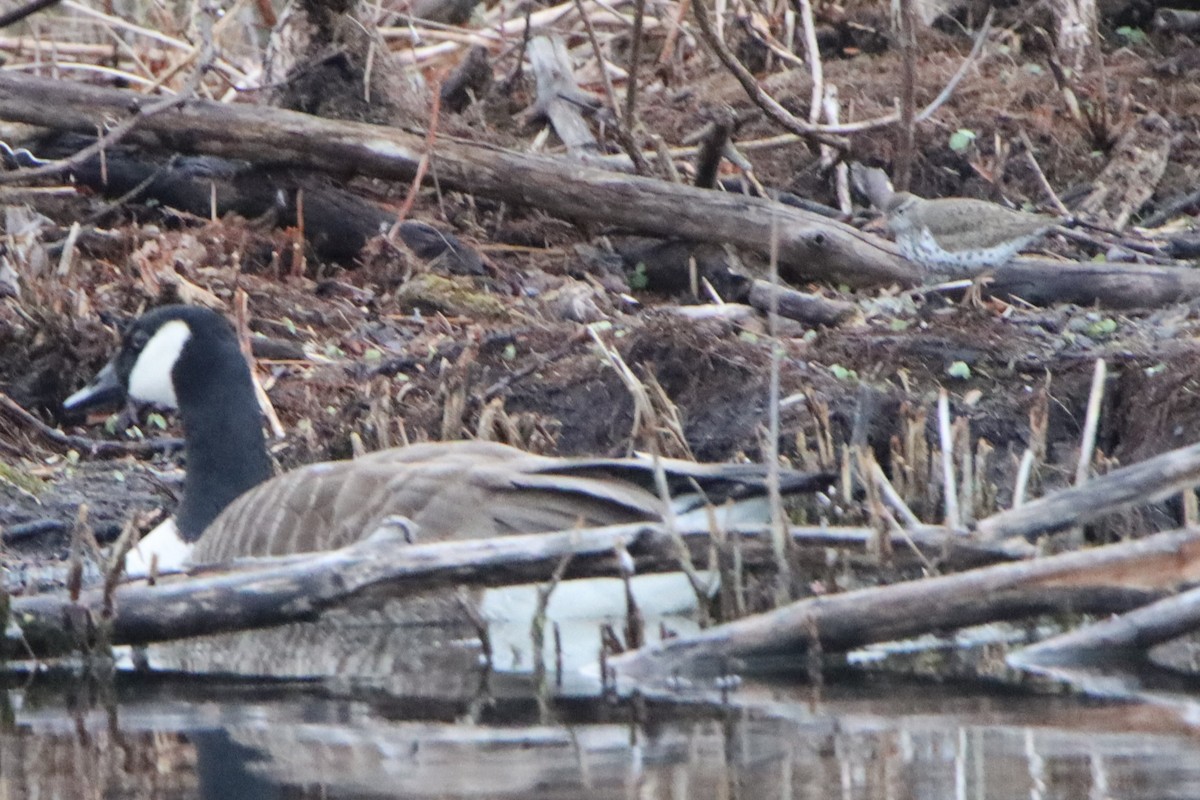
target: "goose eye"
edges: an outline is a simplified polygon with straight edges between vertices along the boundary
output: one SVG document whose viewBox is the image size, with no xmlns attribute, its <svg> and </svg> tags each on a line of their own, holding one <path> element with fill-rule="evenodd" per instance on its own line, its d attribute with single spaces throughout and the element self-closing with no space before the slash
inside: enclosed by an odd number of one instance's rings
<svg viewBox="0 0 1200 800">
<path fill-rule="evenodd" d="M 136 352 L 140 352 L 148 342 L 150 337 L 148 332 L 144 330 L 137 330 L 132 335 L 130 339 L 129 345 L 132 350 Z"/>
</svg>

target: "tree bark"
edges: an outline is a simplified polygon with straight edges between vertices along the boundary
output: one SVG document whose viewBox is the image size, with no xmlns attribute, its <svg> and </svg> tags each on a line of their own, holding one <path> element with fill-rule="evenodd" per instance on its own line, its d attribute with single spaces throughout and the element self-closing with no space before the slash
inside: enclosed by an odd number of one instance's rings
<svg viewBox="0 0 1200 800">
<path fill-rule="evenodd" d="M 852 227 L 767 200 L 710 191 L 586 167 L 566 159 L 523 154 L 440 136 L 429 169 L 442 186 L 540 209 L 571 220 L 599 223 L 648 234 L 732 244 L 769 257 L 772 234 L 778 235 L 781 270 L 792 280 L 824 280 L 856 286 L 892 283 L 913 284 L 918 272 L 882 241 Z M 166 112 L 144 117 L 128 137 L 145 145 L 186 153 L 207 153 L 276 165 L 410 181 L 426 146 L 425 137 L 392 128 L 325 119 L 277 109 L 190 100 Z M 101 121 L 126 118 L 150 100 L 136 93 L 10 73 L 0 74 L 0 118 L 92 135 Z"/>
</svg>

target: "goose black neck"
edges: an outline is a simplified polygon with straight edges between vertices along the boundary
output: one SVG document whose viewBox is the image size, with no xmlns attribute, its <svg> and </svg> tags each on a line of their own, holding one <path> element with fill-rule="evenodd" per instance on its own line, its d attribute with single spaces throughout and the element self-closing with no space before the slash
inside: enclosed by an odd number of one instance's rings
<svg viewBox="0 0 1200 800">
<path fill-rule="evenodd" d="M 185 541 L 195 541 L 226 506 L 243 493 L 272 476 L 272 470 L 262 430 L 262 419 L 248 366 L 230 330 L 202 331 L 193 328 L 193 337 L 184 348 L 171 373 L 185 434 L 186 473 L 183 498 L 176 514 L 176 525 Z M 204 342 L 205 334 L 212 334 L 213 341 Z"/>
</svg>

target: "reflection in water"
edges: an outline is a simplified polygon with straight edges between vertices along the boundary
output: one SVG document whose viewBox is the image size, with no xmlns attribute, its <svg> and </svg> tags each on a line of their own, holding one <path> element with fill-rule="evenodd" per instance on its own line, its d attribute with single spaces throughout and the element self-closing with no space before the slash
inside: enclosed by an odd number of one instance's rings
<svg viewBox="0 0 1200 800">
<path fill-rule="evenodd" d="M 279 798 L 424 797 L 453 798 L 899 798 L 1179 798 L 1200 796 L 1200 768 L 1194 731 L 1178 717 L 1151 706 L 859 676 L 835 680 L 818 692 L 794 682 L 748 682 L 730 704 L 571 698 L 538 704 L 518 684 L 497 680 L 487 696 L 404 698 L 373 690 L 342 694 L 317 684 L 243 683 L 123 675 L 88 696 L 79 681 L 53 686 L 43 676 L 6 693 L 10 708 L 0 732 L 0 798 Z"/>
<path fill-rule="evenodd" d="M 321 680 L 360 689 L 367 686 L 400 696 L 461 696 L 473 694 L 490 675 L 530 676 L 535 662 L 530 622 L 489 622 L 485 627 L 491 667 L 478 628 L 465 622 L 414 623 L 405 615 L 412 609 L 398 604 L 371 611 L 327 612 L 319 621 L 280 626 L 247 633 L 223 634 L 152 645 L 121 661 L 123 665 L 136 663 L 157 671 L 184 672 L 191 674 Z M 541 662 L 561 693 L 595 693 L 598 689 L 602 628 L 622 632 L 624 623 L 622 616 L 561 618 L 549 624 L 544 634 Z M 698 630 L 698 623 L 684 615 L 670 614 L 646 618 L 644 639 L 656 643 L 665 634 L 678 635 Z"/>
<path fill-rule="evenodd" d="M 196 752 L 195 773 L 198 784 L 198 795 L 208 798 L 258 798 L 262 800 L 272 800 L 283 796 L 283 785 L 268 777 L 270 770 L 264 768 L 263 760 L 258 751 L 235 741 L 228 730 L 197 730 L 188 736 Z"/>
</svg>

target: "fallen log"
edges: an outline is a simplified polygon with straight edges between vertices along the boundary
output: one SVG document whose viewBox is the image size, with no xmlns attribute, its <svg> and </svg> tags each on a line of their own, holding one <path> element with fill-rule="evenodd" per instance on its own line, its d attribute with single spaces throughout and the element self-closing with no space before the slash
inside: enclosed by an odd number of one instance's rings
<svg viewBox="0 0 1200 800">
<path fill-rule="evenodd" d="M 748 296 L 748 303 L 766 315 L 770 311 L 772 294 L 776 294 L 777 312 L 782 316 L 811 326 L 826 325 L 834 325 L 847 319 L 857 312 L 857 306 L 847 302 L 823 297 L 817 294 L 802 292 L 783 286 L 773 287 L 769 281 L 758 279 L 753 281 Z"/>
<path fill-rule="evenodd" d="M 712 191 L 584 166 L 575 160 L 519 153 L 440 135 L 429 169 L 445 187 L 541 209 L 565 219 L 607 225 L 642 234 L 733 245 L 769 258 L 771 237 L 778 238 L 781 274 L 791 282 L 817 280 L 857 287 L 893 284 L 911 286 L 921 282 L 921 270 L 901 257 L 890 242 L 823 216 L 761 198 Z M 411 181 L 426 147 L 425 136 L 394 128 L 326 119 L 281 109 L 190 100 L 167 112 L 144 116 L 127 139 L 169 152 L 208 154 L 248 160 L 263 166 L 312 170 L 344 177 L 349 173 L 394 180 Z M 1200 296 L 1200 274 L 1190 269 L 1020 259 L 997 271 L 990 291 L 1001 296 L 1016 296 L 1035 304 L 1063 302 L 1119 308 L 1154 307 Z M 100 120 L 126 118 L 151 102 L 144 94 L 6 72 L 0 76 L 0 119 L 93 135 Z"/>
<path fill-rule="evenodd" d="M 347 548 L 295 556 L 234 562 L 232 571 L 197 570 L 194 577 L 168 579 L 151 586 L 141 581 L 119 585 L 109 605 L 99 588 L 84 592 L 76 603 L 62 593 L 13 598 L 10 617 L 21 630 L 21 638 L 6 637 L 4 658 L 46 657 L 108 644 L 138 644 L 315 620 L 322 612 L 361 594 L 386 586 L 393 597 L 459 584 L 491 565 L 495 582 L 521 583 L 546 578 L 565 556 L 595 556 L 591 568 L 605 575 L 618 575 L 612 546 L 619 540 L 634 548 L 651 534 L 633 526 L 625 526 L 617 532 L 606 529 L 405 546 L 393 530 L 382 530 Z M 104 619 L 104 608 L 112 607 L 112 617 Z"/>
<path fill-rule="evenodd" d="M 1125 508 L 1157 502 L 1200 484 L 1200 443 L 1174 450 L 1132 465 L 1120 468 L 1080 486 L 1069 488 L 990 517 L 977 523 L 975 531 L 976 537 L 980 542 L 996 542 L 1012 537 L 1022 537 L 1027 539 L 1075 525 L 1085 525 L 1103 516 Z"/>
<path fill-rule="evenodd" d="M 984 293 L 1008 299 L 1018 298 L 1033 305 L 1044 306 L 1060 303 L 1069 303 L 1084 306 L 1100 305 L 1107 308 L 1122 309 L 1163 307 L 1200 297 L 1200 272 L 1192 268 L 1160 267 L 1115 263 L 1080 263 L 1053 261 L 1046 259 L 1021 258 L 995 270 Z"/>
<path fill-rule="evenodd" d="M 712 191 L 583 166 L 573 160 L 517 153 L 485 145 L 440 136 L 430 158 L 429 175 L 436 175 L 441 186 L 543 210 L 565 219 L 609 225 L 647 234 L 731 244 L 769 257 L 772 239 L 777 239 L 781 271 L 792 280 L 821 280 L 857 286 L 916 282 L 917 270 L 883 241 L 847 225 L 767 200 Z M 326 119 L 279 109 L 188 99 L 167 112 L 143 116 L 126 139 L 169 151 L 218 155 L 278 166 L 411 181 L 428 145 L 424 136 L 388 127 Z M 10 73 L 0 74 L 0 119 L 92 135 L 104 120 L 128 118 L 152 99 L 134 92 Z"/>
<path fill-rule="evenodd" d="M 75 603 L 63 592 L 12 598 L 11 618 L 22 631 L 22 638 L 0 640 L 0 660 L 31 656 L 48 657 L 107 644 L 137 644 L 312 620 L 323 612 L 364 594 L 402 597 L 460 585 L 495 586 L 548 580 L 565 557 L 573 559 L 564 577 L 610 577 L 620 574 L 613 548 L 623 542 L 639 574 L 679 569 L 675 546 L 661 525 L 636 524 L 575 531 L 420 545 L 398 544 L 394 536 L 378 535 L 342 550 L 275 558 L 247 559 L 227 565 L 194 569 L 189 577 L 169 576 L 152 587 L 141 581 L 120 585 L 109 605 L 100 589 L 85 591 Z M 980 547 L 931 525 L 895 535 L 890 546 L 899 554 L 918 547 L 924 559 L 943 559 L 961 564 L 992 563 L 1010 558 L 1005 549 Z M 799 546 L 866 549 L 878 535 L 866 528 L 794 528 L 791 533 Z M 769 540 L 758 531 L 745 529 L 742 553 L 747 563 L 771 561 Z M 710 548 L 707 529 L 679 531 L 698 562 Z M 115 608 L 111 619 L 105 619 L 105 607 Z"/>
<path fill-rule="evenodd" d="M 744 660 L 780 656 L 801 667 L 809 651 L 843 652 L 872 643 L 902 639 L 935 631 L 1069 610 L 1078 613 L 1110 613 L 1121 596 L 1134 607 L 1156 599 L 1153 594 L 1200 578 L 1200 528 L 1157 534 L 1145 539 L 1025 562 L 987 567 L 949 576 L 929 578 L 798 601 L 766 613 L 713 627 L 696 635 L 660 643 L 608 660 L 615 673 L 642 683 L 681 673 L 692 675 L 720 675 Z M 1115 596 L 1112 587 L 1123 587 Z"/>
<path fill-rule="evenodd" d="M 398 545 L 394 536 L 378 535 L 342 551 L 236 562 L 233 571 L 197 570 L 194 577 L 163 581 L 155 587 L 139 582 L 118 586 L 110 605 L 99 589 L 86 592 L 74 603 L 64 593 L 13 598 L 10 617 L 22 634 L 4 639 L 3 658 L 48 657 L 109 644 L 137 644 L 313 620 L 326 610 L 357 599 L 407 596 L 457 585 L 500 585 L 548 579 L 565 557 L 574 557 L 565 575 L 569 578 L 618 574 L 614 546 L 623 541 L 641 573 L 677 569 L 678 562 L 668 536 L 658 526 L 634 525 L 580 531 L 425 545 Z M 704 666 L 727 668 L 729 659 L 783 653 L 794 659 L 816 641 L 827 652 L 949 628 L 1045 613 L 1114 613 L 1151 602 L 1163 590 L 1200 575 L 1200 531 L 1185 531 L 1090 551 L 808 600 L 618 659 L 618 672 L 641 679 Z M 796 538 L 821 547 L 870 542 L 871 531 L 800 529 Z M 929 547 L 962 547 L 980 557 L 962 537 L 948 539 L 943 529 L 907 530 L 902 537 Z M 708 546 L 702 532 L 691 531 L 698 553 Z"/>
<path fill-rule="evenodd" d="M 73 166 L 67 174 L 73 184 L 125 202 L 154 202 L 204 218 L 235 213 L 247 219 L 268 218 L 278 227 L 300 227 L 317 256 L 352 267 L 366 243 L 395 225 L 397 213 L 306 172 L 299 174 L 211 156 L 187 158 L 148 155 L 137 147 L 117 146 Z M 452 233 L 415 220 L 405 220 L 398 225 L 399 238 L 419 259 L 434 263 L 452 274 L 484 274 L 481 256 Z M 66 158 L 89 143 L 85 137 L 69 134 L 30 144 L 42 158 Z"/>
<path fill-rule="evenodd" d="M 1059 635 L 1022 649 L 1011 655 L 1009 660 L 1016 665 L 1053 665 L 1079 663 L 1101 659 L 1126 659 L 1144 654 L 1151 647 L 1200 629 L 1200 589 L 1193 589 L 1181 594 L 1163 599 L 1130 612 Z"/>
</svg>

